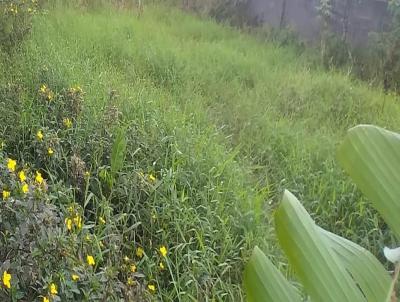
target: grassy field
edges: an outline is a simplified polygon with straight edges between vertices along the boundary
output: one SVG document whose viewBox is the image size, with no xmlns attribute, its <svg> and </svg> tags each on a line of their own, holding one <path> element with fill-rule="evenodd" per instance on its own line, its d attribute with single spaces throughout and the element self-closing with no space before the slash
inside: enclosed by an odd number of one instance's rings
<svg viewBox="0 0 400 302">
<path fill-rule="evenodd" d="M 30 167 L 42 170 L 49 187 L 47 202 L 59 218 L 55 226 L 55 237 L 46 238 L 74 248 L 74 262 L 63 254 L 55 266 L 45 265 L 46 253 L 35 263 L 40 269 L 28 280 L 19 280 L 19 292 L 28 284 L 33 288 L 25 292 L 26 297 L 46 297 L 51 282 L 58 284 L 58 296 L 64 299 L 115 301 L 122 297 L 126 300 L 137 298 L 171 301 L 240 301 L 245 299 L 240 285 L 244 262 L 256 244 L 262 247 L 288 275 L 292 274 L 276 246 L 271 215 L 284 189 L 288 189 L 298 197 L 321 226 L 363 245 L 380 257 L 383 244 L 391 244 L 391 234 L 335 162 L 335 149 L 349 127 L 369 123 L 400 131 L 398 99 L 340 73 L 325 71 L 297 54 L 295 50 L 264 43 L 247 34 L 164 7 L 147 7 L 140 17 L 134 12 L 103 8 L 93 9 L 56 7 L 35 18 L 32 34 L 20 50 L 10 58 L 3 54 L 0 63 L 0 96 L 2 115 L 1 128 L 5 154 Z M 78 96 L 82 109 L 73 117 L 73 126 L 64 128 L 60 121 L 70 116 L 66 109 L 39 105 L 40 89 L 44 84 L 55 94 L 55 104 L 72 87 L 82 87 L 83 93 Z M 38 129 L 59 137 L 61 142 L 51 160 L 41 160 L 36 150 Z M 73 234 L 64 223 L 72 204 L 80 209 L 84 226 Z M 89 253 L 96 259 L 96 267 L 76 269 Z M 17 262 L 5 252 L 0 253 L 0 261 L 11 260 L 11 271 L 17 272 Z M 78 285 L 67 280 L 73 271 L 78 271 L 81 281 Z M 83 169 L 87 173 L 82 189 L 77 189 Z M 0 296 L 9 297 L 10 293 L 4 289 Z M 160 250 L 161 246 L 167 248 L 167 257 Z M 95 239 L 85 244 L 88 235 Z"/>
</svg>

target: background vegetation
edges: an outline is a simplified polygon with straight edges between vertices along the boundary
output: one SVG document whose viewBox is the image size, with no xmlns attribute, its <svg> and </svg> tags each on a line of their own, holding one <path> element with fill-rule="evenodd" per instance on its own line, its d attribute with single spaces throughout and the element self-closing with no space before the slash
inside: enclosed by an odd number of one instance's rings
<svg viewBox="0 0 400 302">
<path fill-rule="evenodd" d="M 11 288 L 1 287 L 0 296 L 3 300 L 11 299 L 95 300 L 232 301 L 245 300 L 241 286 L 243 265 L 257 243 L 290 278 L 291 272 L 286 269 L 286 261 L 276 248 L 270 216 L 285 187 L 289 189 L 302 201 L 319 225 L 360 244 L 380 256 L 383 243 L 390 245 L 392 238 L 387 228 L 336 164 L 334 150 L 348 128 L 360 123 L 372 123 L 399 131 L 399 108 L 396 99 L 338 72 L 328 72 L 291 47 L 261 42 L 257 38 L 208 20 L 203 20 L 163 6 L 146 6 L 140 15 L 136 10 L 83 2 L 55 3 L 44 7 L 33 19 L 31 34 L 10 52 L 3 50 L 0 57 L 0 107 L 1 113 L 0 132 L 4 144 L 0 167 L 2 190 L 11 191 L 9 198 L 3 193 L 0 216 L 1 273 L 11 273 Z M 47 186 L 37 188 L 36 171 L 41 173 Z M 16 172 L 7 168 L 8 157 L 17 161 Z M 23 169 L 28 177 L 22 181 L 18 174 Z M 22 190 L 25 183 L 30 185 L 26 195 Z"/>
</svg>

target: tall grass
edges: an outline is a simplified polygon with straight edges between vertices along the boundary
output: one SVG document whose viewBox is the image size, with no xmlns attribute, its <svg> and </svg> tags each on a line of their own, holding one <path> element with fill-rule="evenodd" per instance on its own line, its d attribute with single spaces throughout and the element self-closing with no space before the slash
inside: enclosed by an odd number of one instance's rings
<svg viewBox="0 0 400 302">
<path fill-rule="evenodd" d="M 86 91 L 83 115 L 78 120 L 73 146 L 100 181 L 107 178 L 116 159 L 111 158 L 113 137 L 124 132 L 124 163 L 118 162 L 118 169 L 112 169 L 112 186 L 93 189 L 98 204 L 91 206 L 90 195 L 77 197 L 77 201 L 88 206 L 88 217 L 103 216 L 108 223 L 101 236 L 108 237 L 112 232 L 122 234 L 118 257 L 133 252 L 133 246 L 143 246 L 146 256 L 138 264 L 146 279 L 157 283 L 157 298 L 167 301 L 240 301 L 244 299 L 241 288 L 241 278 L 243 263 L 256 242 L 285 266 L 284 262 L 275 250 L 269 214 L 279 200 L 283 189 L 288 188 L 301 199 L 320 225 L 361 244 L 378 254 L 383 240 L 390 241 L 390 236 L 374 212 L 335 163 L 335 147 L 348 128 L 360 123 L 372 123 L 399 131 L 399 107 L 394 96 L 388 96 L 342 74 L 324 71 L 297 54 L 295 50 L 272 44 L 264 44 L 249 36 L 207 20 L 200 20 L 172 9 L 161 7 L 147 7 L 139 18 L 134 12 L 109 9 L 82 10 L 54 5 L 47 15 L 36 18 L 32 35 L 10 65 L 3 64 L 2 82 L 18 81 L 25 89 L 22 95 L 25 107 L 35 109 L 31 100 L 40 85 L 45 83 L 55 91 L 78 84 Z M 159 245 L 168 245 L 169 257 L 166 271 L 159 273 L 157 259 L 150 255 Z M 21 115 L 22 138 L 29 135 L 35 123 L 41 124 L 32 114 Z M 117 125 L 106 127 L 105 116 L 118 121 Z M 68 174 L 58 170 L 58 177 L 68 183 Z"/>
</svg>

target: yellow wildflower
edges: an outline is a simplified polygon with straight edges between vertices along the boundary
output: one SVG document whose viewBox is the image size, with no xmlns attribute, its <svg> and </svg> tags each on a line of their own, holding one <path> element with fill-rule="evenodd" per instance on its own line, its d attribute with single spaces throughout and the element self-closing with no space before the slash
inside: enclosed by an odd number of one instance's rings
<svg viewBox="0 0 400 302">
<path fill-rule="evenodd" d="M 161 246 L 159 249 L 160 252 L 163 257 L 166 257 L 167 255 L 167 248 L 165 246 Z"/>
<path fill-rule="evenodd" d="M 162 263 L 164 262 L 160 262 L 159 264 L 159 268 L 162 270 L 166 269 L 165 268 L 164 264 Z"/>
<path fill-rule="evenodd" d="M 106 223 L 105 219 L 101 216 L 99 217 L 99 221 L 101 224 L 105 224 Z"/>
<path fill-rule="evenodd" d="M 9 290 L 11 287 L 11 274 L 10 274 L 6 271 L 4 271 L 3 274 L 2 279 L 4 286 L 8 288 Z"/>
<path fill-rule="evenodd" d="M 68 118 L 64 118 L 63 121 L 64 126 L 67 128 L 71 128 L 73 124 L 71 120 Z"/>
<path fill-rule="evenodd" d="M 80 279 L 79 275 L 75 274 L 71 274 L 73 275 L 71 276 L 73 281 L 75 281 L 75 282 L 79 280 Z"/>
<path fill-rule="evenodd" d="M 36 134 L 37 139 L 40 141 L 42 141 L 44 136 L 41 130 L 38 130 Z"/>
<path fill-rule="evenodd" d="M 25 194 L 29 192 L 29 187 L 27 183 L 24 183 L 22 187 L 22 192 Z"/>
<path fill-rule="evenodd" d="M 65 219 L 65 223 L 66 225 L 68 230 L 71 231 L 72 227 L 72 219 L 68 218 Z"/>
<path fill-rule="evenodd" d="M 16 160 L 15 160 L 8 158 L 7 163 L 7 168 L 8 168 L 10 172 L 14 172 L 16 168 L 17 163 Z"/>
<path fill-rule="evenodd" d="M 26 180 L 26 176 L 23 170 L 19 172 L 18 175 L 19 178 L 21 182 L 24 182 Z"/>
<path fill-rule="evenodd" d="M 128 277 L 127 281 L 127 285 L 131 286 L 135 284 L 135 281 L 130 277 Z"/>
<path fill-rule="evenodd" d="M 81 216 L 77 215 L 73 218 L 74 223 L 77 227 L 79 230 L 82 226 L 82 220 Z"/>
<path fill-rule="evenodd" d="M 47 98 L 49 101 L 53 100 L 54 96 L 54 94 L 50 89 L 47 94 Z"/>
<path fill-rule="evenodd" d="M 132 273 L 136 272 L 137 267 L 135 266 L 137 265 L 133 264 L 130 266 L 130 270 Z"/>
<path fill-rule="evenodd" d="M 136 256 L 140 258 L 142 258 L 144 254 L 144 251 L 142 247 L 138 247 L 136 250 Z"/>
<path fill-rule="evenodd" d="M 152 174 L 149 175 L 149 179 L 151 182 L 155 182 L 156 181 L 156 177 Z"/>
<path fill-rule="evenodd" d="M 124 260 L 125 262 L 129 262 L 130 260 L 131 259 L 127 256 L 124 256 Z"/>
<path fill-rule="evenodd" d="M 50 286 L 50 294 L 52 295 L 56 295 L 58 294 L 57 287 L 55 283 L 51 283 Z"/>
<path fill-rule="evenodd" d="M 43 302 L 50 302 L 49 298 L 45 296 L 43 298 Z"/>
<path fill-rule="evenodd" d="M 148 288 L 151 293 L 154 293 L 156 290 L 156 286 L 154 284 L 150 284 L 149 283 Z"/>
<path fill-rule="evenodd" d="M 88 265 L 93 266 L 95 265 L 95 261 L 93 257 L 94 256 L 88 255 L 87 256 L 87 261 Z"/>
<path fill-rule="evenodd" d="M 48 148 L 48 155 L 51 156 L 55 153 L 54 152 L 52 148 Z"/>
<path fill-rule="evenodd" d="M 3 190 L 2 194 L 3 200 L 5 200 L 9 198 L 11 194 L 11 192 L 9 191 Z"/>
<path fill-rule="evenodd" d="M 47 87 L 44 83 L 40 88 L 40 92 L 45 93 L 47 89 Z"/>
<path fill-rule="evenodd" d="M 38 171 L 36 171 L 36 174 L 35 179 L 36 183 L 40 184 L 44 183 L 42 182 L 44 181 L 42 176 L 40 172 Z"/>
</svg>

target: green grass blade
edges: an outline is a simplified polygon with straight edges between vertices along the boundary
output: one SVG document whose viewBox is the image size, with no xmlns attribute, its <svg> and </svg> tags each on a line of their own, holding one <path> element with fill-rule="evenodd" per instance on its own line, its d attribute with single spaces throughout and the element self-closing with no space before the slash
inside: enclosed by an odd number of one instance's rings
<svg viewBox="0 0 400 302">
<path fill-rule="evenodd" d="M 339 149 L 338 154 L 338 160 L 342 166 L 361 190 L 371 202 L 397 236 L 400 239 L 400 221 L 399 217 L 400 209 L 400 135 L 375 126 L 361 125 L 349 130 L 347 137 Z"/>
<path fill-rule="evenodd" d="M 114 181 L 115 177 L 115 176 L 123 167 L 123 166 L 125 159 L 127 145 L 126 136 L 126 129 L 124 128 L 119 128 L 116 133 L 116 136 L 112 147 L 111 160 L 111 172 L 112 182 Z"/>
<path fill-rule="evenodd" d="M 298 301 L 302 301 L 301 298 L 294 287 L 290 284 L 276 267 L 272 263 L 258 247 L 255 247 L 251 257 L 245 268 L 244 275 L 244 285 L 246 290 L 247 300 L 249 302 L 265 302 L 269 301 L 276 302 L 285 302 L 290 301 L 294 302 Z"/>
<path fill-rule="evenodd" d="M 276 230 L 280 244 L 285 252 L 299 279 L 302 283 L 306 291 L 310 296 L 313 301 L 335 302 L 339 301 L 344 302 L 348 301 L 352 302 L 365 301 L 364 297 L 337 256 L 330 247 L 314 222 L 307 212 L 294 195 L 287 191 L 285 191 L 282 201 L 275 215 Z"/>
<path fill-rule="evenodd" d="M 369 251 L 358 245 L 344 238 L 329 232 L 320 228 L 321 234 L 325 237 L 328 244 L 332 249 L 365 295 L 367 301 L 376 302 L 389 301 L 391 292 L 391 277 L 382 265 Z"/>
</svg>

